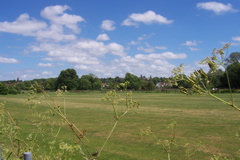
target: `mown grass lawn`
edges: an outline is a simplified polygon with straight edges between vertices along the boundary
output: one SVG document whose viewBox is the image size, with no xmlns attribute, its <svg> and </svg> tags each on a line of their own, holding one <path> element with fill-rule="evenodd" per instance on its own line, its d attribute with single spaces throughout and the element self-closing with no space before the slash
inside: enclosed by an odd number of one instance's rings
<svg viewBox="0 0 240 160">
<path fill-rule="evenodd" d="M 119 122 L 117 127 L 102 153 L 100 159 L 104 160 L 108 159 L 115 160 L 148 160 L 167 159 L 167 154 L 160 146 L 156 144 L 156 139 L 151 136 L 140 136 L 140 132 L 142 128 L 150 127 L 152 131 L 158 139 L 165 140 L 172 138 L 171 130 L 167 128 L 168 124 L 174 122 L 178 123 L 175 130 L 177 146 L 173 147 L 171 151 L 171 159 L 179 160 L 186 159 L 185 154 L 186 148 L 185 146 L 188 142 L 194 151 L 194 144 L 199 143 L 203 144 L 204 148 L 194 154 L 190 159 L 208 160 L 215 154 L 219 154 L 237 159 L 237 152 L 240 148 L 240 139 L 236 138 L 236 134 L 240 128 L 240 112 L 235 110 L 208 96 L 200 96 L 196 95 L 188 96 L 177 93 L 155 93 L 135 92 L 132 97 L 141 103 L 138 113 L 130 112 Z M 77 93 L 67 93 L 65 96 L 66 109 L 68 119 L 74 123 L 82 130 L 86 130 L 86 136 L 89 140 L 86 144 L 90 151 L 93 152 L 100 149 L 102 145 L 109 133 L 114 123 L 112 107 L 109 103 L 101 101 L 105 94 L 100 92 L 81 92 Z M 26 104 L 27 94 L 15 95 L 0 96 L 0 101 L 6 101 L 6 109 L 17 119 L 19 124 L 22 128 L 22 132 L 27 135 L 28 131 L 34 129 L 28 123 L 31 116 L 29 108 Z M 66 141 L 70 143 L 75 143 L 76 139 L 67 126 L 64 126 L 57 139 Z M 49 93 L 54 99 L 59 106 L 63 106 L 63 98 L 57 97 L 52 93 Z M 235 102 L 240 107 L 240 94 L 234 94 Z M 48 107 L 45 103 L 41 103 L 40 111 L 44 111 Z M 229 99 L 228 94 L 216 94 L 224 99 Z M 51 133 L 43 137 L 47 140 L 51 140 Z M 57 115 L 52 118 L 58 120 Z M 57 133 L 57 130 L 52 132 Z"/>
</svg>

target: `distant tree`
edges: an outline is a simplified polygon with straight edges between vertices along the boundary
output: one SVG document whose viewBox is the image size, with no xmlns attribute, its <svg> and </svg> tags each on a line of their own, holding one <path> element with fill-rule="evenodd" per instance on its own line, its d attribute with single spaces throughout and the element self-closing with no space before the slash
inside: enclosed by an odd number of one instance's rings
<svg viewBox="0 0 240 160">
<path fill-rule="evenodd" d="M 67 70 L 62 70 L 60 74 L 57 79 L 56 84 L 57 88 L 60 88 L 62 86 L 67 86 L 67 89 L 70 90 L 76 89 L 78 85 L 78 76 L 75 70 L 73 69 L 65 69 Z"/>
<path fill-rule="evenodd" d="M 80 78 L 78 82 L 78 89 L 83 90 L 91 90 L 92 88 L 91 82 L 86 78 Z"/>
<path fill-rule="evenodd" d="M 153 81 L 151 77 L 150 78 L 147 84 L 147 90 L 153 90 L 157 87 L 156 86 Z"/>
<path fill-rule="evenodd" d="M 115 82 L 119 83 L 123 83 L 124 81 L 124 79 L 117 76 L 114 78 Z"/>
<path fill-rule="evenodd" d="M 140 79 L 136 76 L 130 73 L 126 73 L 125 76 L 125 81 L 128 81 L 129 82 L 128 89 L 130 89 L 139 90 L 141 87 Z"/>
<path fill-rule="evenodd" d="M 240 88 L 240 79 L 239 81 L 240 73 L 240 63 L 236 62 L 236 63 L 231 64 L 226 68 L 228 69 L 226 69 L 228 73 L 231 86 L 231 88 Z M 221 80 L 222 84 L 223 82 L 223 87 L 228 87 L 227 79 L 226 76 L 226 72 L 225 72 Z"/>
<path fill-rule="evenodd" d="M 153 78 L 152 79 L 153 82 L 156 86 L 157 83 L 161 81 L 159 77 L 155 77 Z"/>
<path fill-rule="evenodd" d="M 7 95 L 8 93 L 8 88 L 5 83 L 1 83 L 0 81 L 0 95 Z"/>
<path fill-rule="evenodd" d="M 55 90 L 57 88 L 56 85 L 57 78 L 50 78 L 46 80 L 44 87 L 44 89 L 49 90 Z"/>
<path fill-rule="evenodd" d="M 185 88 L 191 88 L 192 86 L 192 84 L 191 83 L 184 80 L 180 80 L 179 82 L 178 80 L 178 86 L 181 86 Z M 187 78 L 188 77 L 184 74 L 183 76 L 185 80 Z"/>
<path fill-rule="evenodd" d="M 240 61 L 240 52 L 232 52 L 226 60 L 228 66 L 229 65 L 235 63 L 239 63 Z"/>
<path fill-rule="evenodd" d="M 16 85 L 17 90 L 24 90 L 25 89 L 25 85 L 24 82 L 18 82 Z"/>
<path fill-rule="evenodd" d="M 30 90 L 30 89 L 32 85 L 31 81 L 24 81 L 25 90 Z"/>
<path fill-rule="evenodd" d="M 79 83 L 79 89 L 83 89 L 84 90 L 88 89 L 93 90 L 97 90 L 101 89 L 102 83 L 102 81 L 95 75 L 91 73 L 87 75 L 84 75 L 80 78 Z"/>
<path fill-rule="evenodd" d="M 148 81 L 146 80 L 141 79 L 141 89 L 143 90 L 147 90 L 148 86 Z"/>
<path fill-rule="evenodd" d="M 96 78 L 94 81 L 92 86 L 93 90 L 100 90 L 102 86 L 102 81 L 100 79 Z"/>
<path fill-rule="evenodd" d="M 8 87 L 8 94 L 18 94 L 20 92 L 12 85 Z"/>
<path fill-rule="evenodd" d="M 215 73 L 211 73 L 209 70 L 208 75 L 208 76 L 212 86 L 210 87 L 214 88 L 218 88 L 221 87 L 222 84 L 221 79 L 224 75 L 224 73 L 220 68 L 218 71 L 217 69 Z"/>
</svg>

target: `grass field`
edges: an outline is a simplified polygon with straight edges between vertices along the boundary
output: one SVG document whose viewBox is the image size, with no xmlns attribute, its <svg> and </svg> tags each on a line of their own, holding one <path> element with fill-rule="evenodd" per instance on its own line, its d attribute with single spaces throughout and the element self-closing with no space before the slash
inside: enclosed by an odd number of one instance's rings
<svg viewBox="0 0 240 160">
<path fill-rule="evenodd" d="M 171 160 L 182 160 L 186 159 L 185 154 L 186 149 L 185 144 L 190 143 L 190 149 L 194 150 L 194 144 L 199 143 L 203 144 L 204 148 L 194 154 L 190 159 L 199 160 L 209 160 L 215 154 L 219 154 L 230 157 L 234 159 L 239 159 L 237 153 L 240 148 L 240 139 L 236 138 L 236 134 L 240 129 L 240 112 L 235 110 L 208 96 L 200 96 L 196 95 L 188 96 L 177 93 L 153 93 L 137 92 L 133 94 L 133 98 L 141 103 L 138 113 L 130 112 L 119 122 L 117 127 L 102 153 L 99 159 L 106 160 L 158 160 L 167 159 L 167 153 L 161 147 L 161 145 L 157 145 L 154 137 L 148 136 L 140 137 L 140 132 L 143 128 L 150 127 L 152 131 L 159 139 L 164 140 L 170 139 L 172 136 L 171 130 L 167 128 L 168 124 L 175 122 L 177 123 L 176 130 L 176 142 L 177 146 L 173 147 L 171 151 Z M 86 130 L 86 137 L 90 140 L 86 143 L 92 153 L 93 152 L 100 149 L 114 123 L 113 113 L 111 105 L 101 100 L 105 93 L 95 92 L 81 92 L 77 93 L 67 93 L 65 96 L 67 115 L 70 121 L 74 122 L 81 130 Z M 27 134 L 28 130 L 33 129 L 27 123 L 30 116 L 29 108 L 25 103 L 27 99 L 27 94 L 15 95 L 0 96 L 0 101 L 6 101 L 6 108 L 14 117 L 18 119 L 19 126 L 23 127 L 23 134 Z M 66 126 L 61 131 L 58 137 L 59 139 L 74 143 L 75 139 L 72 133 Z M 52 93 L 50 93 L 59 105 L 63 105 L 63 100 Z M 240 94 L 234 94 L 235 102 L 240 107 Z M 224 99 L 229 99 L 228 94 L 216 94 Z M 48 107 L 42 103 L 40 108 L 44 110 Z"/>
</svg>

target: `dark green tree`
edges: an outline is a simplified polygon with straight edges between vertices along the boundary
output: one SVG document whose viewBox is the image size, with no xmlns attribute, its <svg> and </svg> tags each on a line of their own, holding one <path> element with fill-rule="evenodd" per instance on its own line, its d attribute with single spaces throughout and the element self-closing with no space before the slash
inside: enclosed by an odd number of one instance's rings
<svg viewBox="0 0 240 160">
<path fill-rule="evenodd" d="M 212 88 L 217 88 L 221 87 L 222 83 L 221 84 L 221 79 L 224 75 L 224 73 L 221 69 L 217 69 L 219 70 L 215 70 L 217 71 L 214 73 L 209 72 L 208 75 L 211 85 Z"/>
<path fill-rule="evenodd" d="M 32 85 L 31 81 L 24 81 L 25 90 L 30 90 Z"/>
<path fill-rule="evenodd" d="M 147 90 L 148 86 L 148 81 L 146 80 L 141 79 L 141 89 L 143 90 Z"/>
<path fill-rule="evenodd" d="M 47 79 L 44 86 L 45 90 L 55 90 L 57 88 L 56 85 L 57 78 L 51 78 Z"/>
<path fill-rule="evenodd" d="M 192 88 L 192 84 L 191 83 L 186 81 L 187 80 L 182 80 L 178 81 L 178 86 L 180 86 L 186 88 Z M 184 74 L 183 77 L 185 79 L 188 77 Z"/>
<path fill-rule="evenodd" d="M 24 82 L 18 82 L 16 85 L 17 90 L 24 90 L 25 89 L 25 85 Z"/>
<path fill-rule="evenodd" d="M 130 73 L 126 73 L 125 76 L 125 81 L 128 81 L 129 82 L 128 89 L 130 89 L 139 90 L 141 87 L 140 79 L 136 76 Z"/>
<path fill-rule="evenodd" d="M 8 87 L 8 94 L 18 94 L 20 92 L 12 85 Z"/>
<path fill-rule="evenodd" d="M 8 89 L 8 88 L 5 83 L 1 83 L 0 81 L 0 95 L 7 95 L 9 90 Z"/>
<path fill-rule="evenodd" d="M 240 52 L 232 52 L 228 57 L 226 60 L 228 66 L 229 65 L 235 63 L 239 63 L 240 61 Z"/>
<path fill-rule="evenodd" d="M 78 84 L 78 89 L 83 90 L 91 90 L 92 88 L 91 83 L 88 79 L 84 78 L 80 78 Z"/>
<path fill-rule="evenodd" d="M 84 90 L 97 90 L 101 89 L 102 83 L 102 82 L 98 77 L 91 73 L 87 75 L 84 75 L 80 78 L 79 83 L 79 87 L 77 88 Z"/>
<path fill-rule="evenodd" d="M 59 88 L 63 86 L 67 86 L 67 89 L 70 90 L 76 89 L 78 85 L 78 76 L 75 70 L 73 69 L 65 69 L 67 70 L 62 70 L 60 74 L 57 79 L 56 84 L 57 88 Z"/>
<path fill-rule="evenodd" d="M 236 63 L 231 64 L 227 67 L 226 71 L 227 70 L 228 74 L 231 87 L 232 88 L 240 88 L 240 79 L 239 81 L 240 73 L 240 63 L 236 62 Z M 227 87 L 226 88 L 228 87 L 228 82 L 226 76 L 227 76 L 226 73 L 227 72 L 225 72 L 222 78 L 221 77 L 221 81 L 223 85 L 223 87 Z"/>
<path fill-rule="evenodd" d="M 153 81 L 151 77 L 150 78 L 147 84 L 147 90 L 153 90 L 157 87 L 156 86 Z"/>
</svg>

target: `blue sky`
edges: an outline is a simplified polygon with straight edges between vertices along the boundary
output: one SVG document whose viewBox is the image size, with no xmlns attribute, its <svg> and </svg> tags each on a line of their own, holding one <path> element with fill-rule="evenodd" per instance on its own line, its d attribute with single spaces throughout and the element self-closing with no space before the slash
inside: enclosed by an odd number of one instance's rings
<svg viewBox="0 0 240 160">
<path fill-rule="evenodd" d="M 182 63 L 185 63 L 185 72 L 186 74 L 197 68 L 201 67 L 198 62 L 211 54 L 214 48 L 220 48 L 226 43 L 231 43 L 228 53 L 240 51 L 240 4 L 239 0 L 232 0 L 231 2 L 227 0 L 211 1 L 201 0 L 170 0 L 166 1 L 162 0 L 70 0 L 53 0 L 49 1 L 37 0 L 2 0 L 0 3 L 0 80 L 12 80 L 18 77 L 22 80 L 29 80 L 37 78 L 46 78 L 57 77 L 62 69 L 74 68 L 80 77 L 85 74 L 93 73 L 100 78 L 117 76 L 124 77 L 125 73 L 129 72 L 138 76 L 142 75 L 149 76 L 167 77 L 171 76 L 172 69 Z"/>
</svg>

